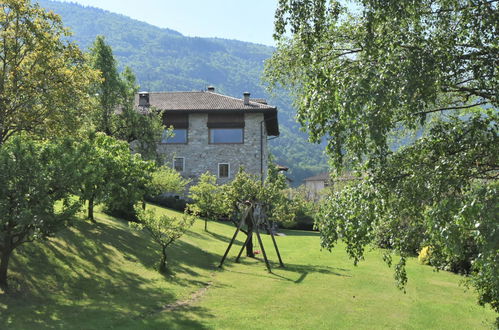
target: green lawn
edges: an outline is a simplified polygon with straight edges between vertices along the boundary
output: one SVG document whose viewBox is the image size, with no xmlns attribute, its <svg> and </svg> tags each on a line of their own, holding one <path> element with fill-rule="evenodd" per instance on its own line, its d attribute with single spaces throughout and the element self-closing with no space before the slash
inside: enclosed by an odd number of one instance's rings
<svg viewBox="0 0 499 330">
<path fill-rule="evenodd" d="M 445 272 L 437 272 L 412 260 L 408 264 L 409 281 L 406 294 L 396 289 L 392 271 L 382 261 L 379 251 L 372 251 L 358 267 L 354 267 L 341 247 L 331 253 L 320 250 L 318 234 L 299 231 L 284 231 L 287 236 L 277 238 L 286 267 L 280 270 L 269 236 L 264 235 L 264 242 L 273 262 L 274 274 L 267 273 L 263 260 L 244 258 L 240 264 L 234 264 L 234 257 L 242 243 L 243 235 L 239 236 L 238 245 L 233 248 L 223 270 L 218 270 L 217 266 L 234 230 L 232 225 L 221 223 L 209 223 L 209 233 L 203 232 L 203 221 L 197 221 L 191 231 L 171 249 L 171 267 L 173 274 L 164 276 L 157 273 L 153 266 L 160 257 L 155 244 L 147 239 L 147 235 L 129 230 L 126 223 L 98 213 L 96 225 L 78 219 L 75 227 L 64 231 L 48 242 L 25 245 L 12 259 L 11 272 L 17 293 L 8 295 L 0 294 L 0 329 L 64 328 L 93 329 L 113 328 L 146 329 L 226 328 L 263 329 L 401 328 L 406 329 L 490 329 L 496 316 L 491 310 L 477 306 L 474 293 L 459 286 L 461 277 Z M 182 300 L 178 306 L 169 305 Z M 173 211 L 159 209 L 174 215 Z"/>
</svg>

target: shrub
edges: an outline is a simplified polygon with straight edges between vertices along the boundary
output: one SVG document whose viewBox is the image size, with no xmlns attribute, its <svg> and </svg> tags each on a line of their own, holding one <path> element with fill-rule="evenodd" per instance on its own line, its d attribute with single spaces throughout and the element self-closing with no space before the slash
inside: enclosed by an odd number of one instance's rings
<svg viewBox="0 0 499 330">
<path fill-rule="evenodd" d="M 418 260 L 420 264 L 426 265 L 430 265 L 430 258 L 431 250 L 429 246 L 425 246 L 420 252 L 418 256 Z"/>
</svg>

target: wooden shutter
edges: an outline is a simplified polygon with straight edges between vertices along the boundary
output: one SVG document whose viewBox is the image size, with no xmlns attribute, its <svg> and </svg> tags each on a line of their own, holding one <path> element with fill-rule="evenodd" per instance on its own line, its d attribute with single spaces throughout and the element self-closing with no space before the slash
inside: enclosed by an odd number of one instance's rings
<svg viewBox="0 0 499 330">
<path fill-rule="evenodd" d="M 244 117 L 244 113 L 214 113 L 212 114 L 208 114 L 208 121 L 207 126 L 210 128 L 244 128 L 245 124 Z"/>
<path fill-rule="evenodd" d="M 165 113 L 163 117 L 163 124 L 167 127 L 173 126 L 176 129 L 187 129 L 188 127 L 188 114 L 186 113 Z"/>
</svg>

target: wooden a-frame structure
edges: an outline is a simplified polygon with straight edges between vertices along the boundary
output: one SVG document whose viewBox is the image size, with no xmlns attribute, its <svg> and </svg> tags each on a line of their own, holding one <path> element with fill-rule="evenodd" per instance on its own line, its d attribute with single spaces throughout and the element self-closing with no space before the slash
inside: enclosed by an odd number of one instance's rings
<svg viewBox="0 0 499 330">
<path fill-rule="evenodd" d="M 272 272 L 260 234 L 259 228 L 260 224 L 263 224 L 266 230 L 270 233 L 279 261 L 281 267 L 285 267 L 284 266 L 276 241 L 266 216 L 261 214 L 262 209 L 261 205 L 248 202 L 246 202 L 247 207 L 242 215 L 236 230 L 224 254 L 220 263 L 219 268 L 222 268 L 223 264 L 239 232 L 242 231 L 247 235 L 245 242 L 239 252 L 235 261 L 238 262 L 244 250 L 252 240 L 253 233 L 255 233 L 257 237 L 268 271 Z M 258 208 L 260 216 L 255 218 L 255 210 Z M 245 223 L 249 231 L 245 232 L 242 228 Z"/>
</svg>

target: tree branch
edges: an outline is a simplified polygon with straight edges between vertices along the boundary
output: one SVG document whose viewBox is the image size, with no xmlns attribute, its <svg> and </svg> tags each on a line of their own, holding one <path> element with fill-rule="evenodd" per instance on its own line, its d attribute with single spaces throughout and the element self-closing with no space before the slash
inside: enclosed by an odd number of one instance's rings
<svg viewBox="0 0 499 330">
<path fill-rule="evenodd" d="M 453 110 L 466 109 L 471 108 L 476 106 L 488 104 L 490 102 L 480 102 L 475 104 L 462 106 L 454 106 L 439 108 L 426 111 L 421 111 L 414 114 L 415 115 L 420 115 L 449 110 Z"/>
</svg>

